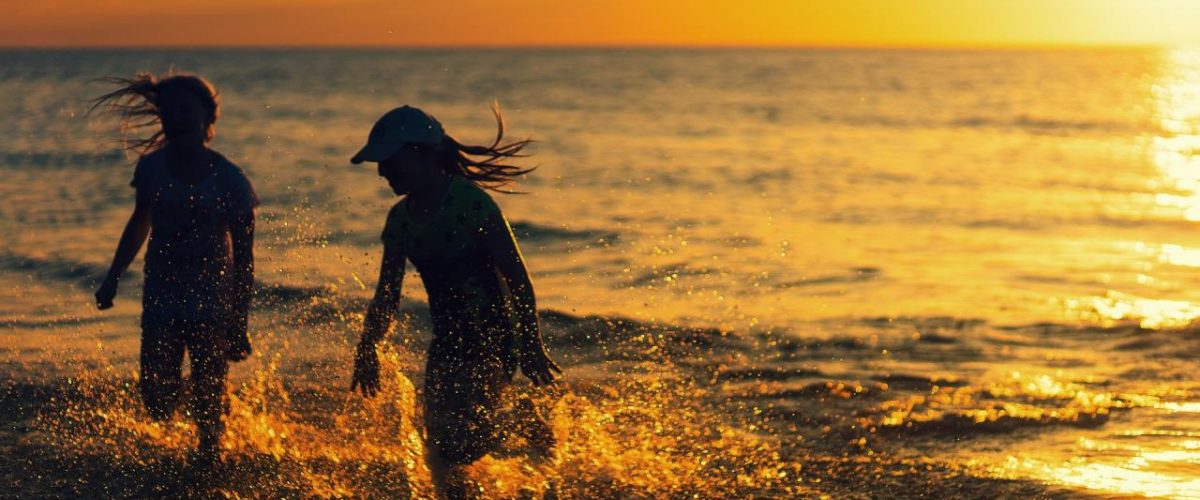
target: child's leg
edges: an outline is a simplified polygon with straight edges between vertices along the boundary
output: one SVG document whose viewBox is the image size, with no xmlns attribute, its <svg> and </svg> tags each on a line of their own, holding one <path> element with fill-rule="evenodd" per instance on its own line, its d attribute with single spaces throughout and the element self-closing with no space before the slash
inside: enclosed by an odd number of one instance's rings
<svg viewBox="0 0 1200 500">
<path fill-rule="evenodd" d="M 226 381 L 228 370 L 228 347 L 224 331 L 211 331 L 202 326 L 196 326 L 200 331 L 192 332 L 189 344 L 192 372 L 192 392 L 191 409 L 199 429 L 201 453 L 219 453 L 219 444 L 225 430 L 224 417 L 228 410 L 228 395 L 226 389 Z"/>
<path fill-rule="evenodd" d="M 236 362 L 246 360 L 252 354 L 253 350 L 247 334 L 245 332 L 241 333 L 236 333 L 230 336 L 229 340 L 232 346 L 228 353 L 228 360 Z"/>
<path fill-rule="evenodd" d="M 231 328 L 226 334 L 229 347 L 227 357 L 230 361 L 237 362 L 247 359 L 252 353 L 252 347 L 249 339 L 247 330 L 240 328 Z"/>
<path fill-rule="evenodd" d="M 530 458 L 536 462 L 551 463 L 556 461 L 557 440 L 554 434 L 553 429 L 548 419 L 537 408 L 534 401 L 527 395 L 520 395 L 517 400 L 515 406 L 515 414 L 514 431 L 526 438 L 530 445 Z"/>
<path fill-rule="evenodd" d="M 527 393 L 517 396 L 511 417 L 514 421 L 511 426 L 511 433 L 524 437 L 528 445 L 526 456 L 532 465 L 546 474 L 544 484 L 531 483 L 523 486 L 519 498 L 541 498 L 545 500 L 558 498 L 558 476 L 559 456 L 557 439 L 545 408 L 539 408 L 537 403 Z"/>
<path fill-rule="evenodd" d="M 160 421 L 169 419 L 173 414 L 179 402 L 182 386 L 182 365 L 184 353 L 183 333 L 175 330 L 176 325 L 166 324 L 148 324 L 144 322 L 140 354 L 140 376 L 139 387 L 143 402 L 152 418 Z"/>
<path fill-rule="evenodd" d="M 443 499 L 457 499 L 479 498 L 482 489 L 470 479 L 465 470 L 465 465 L 448 462 L 435 443 L 429 442 L 426 449 L 426 460 L 431 473 L 436 496 Z"/>
</svg>

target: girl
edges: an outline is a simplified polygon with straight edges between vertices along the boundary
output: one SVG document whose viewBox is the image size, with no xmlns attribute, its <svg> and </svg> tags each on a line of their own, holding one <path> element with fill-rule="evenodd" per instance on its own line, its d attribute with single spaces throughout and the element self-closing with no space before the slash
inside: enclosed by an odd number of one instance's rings
<svg viewBox="0 0 1200 500">
<path fill-rule="evenodd" d="M 94 295 L 100 310 L 112 307 L 119 280 L 149 235 L 149 245 L 145 258 L 139 390 L 151 417 L 159 421 L 171 418 L 182 393 L 182 364 L 185 351 L 191 361 L 191 412 L 199 427 L 199 446 L 192 459 L 202 466 L 218 460 L 228 402 L 224 386 L 230 360 L 242 360 L 251 352 L 247 337 L 247 318 L 254 274 L 252 245 L 257 197 L 242 170 L 206 145 L 214 138 L 219 109 L 218 94 L 210 83 L 198 76 L 177 74 L 160 79 L 145 72 L 130 79 L 110 78 L 119 88 L 94 100 L 92 111 L 102 106 L 122 116 L 124 129 L 143 126 L 159 128 L 150 137 L 126 142 L 126 147 L 139 155 L 131 184 L 136 190 L 136 204 L 119 242 L 110 270 Z"/>
<path fill-rule="evenodd" d="M 519 155 L 529 140 L 502 145 L 503 121 L 498 109 L 493 109 L 499 126 L 496 140 L 489 146 L 466 146 L 446 134 L 438 121 L 417 108 L 405 106 L 385 114 L 373 127 L 366 145 L 350 162 L 378 161 L 378 172 L 397 195 L 407 195 L 389 211 L 382 236 L 384 251 L 379 281 L 373 302 L 368 309 L 361 339 L 356 351 L 351 390 L 359 389 L 366 396 L 372 396 L 379 390 L 379 365 L 375 345 L 387 332 L 398 304 L 406 258 L 418 268 L 427 293 L 434 332 L 425 369 L 425 417 L 430 467 L 439 490 L 446 496 L 462 497 L 461 468 L 489 453 L 501 438 L 495 413 L 503 390 L 511 381 L 517 366 L 536 385 L 552 384 L 559 369 L 547 354 L 540 335 L 533 287 L 511 229 L 498 207 L 484 189 L 495 189 L 530 171 L 499 163 Z M 545 428 L 541 438 L 552 439 Z"/>
</svg>

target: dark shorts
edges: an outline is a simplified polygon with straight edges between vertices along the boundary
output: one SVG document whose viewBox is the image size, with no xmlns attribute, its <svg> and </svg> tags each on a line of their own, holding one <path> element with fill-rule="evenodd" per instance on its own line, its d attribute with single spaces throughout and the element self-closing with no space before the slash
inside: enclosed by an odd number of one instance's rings
<svg viewBox="0 0 1200 500">
<path fill-rule="evenodd" d="M 142 339 L 140 353 L 140 376 L 139 387 L 145 406 L 153 418 L 163 420 L 171 418 L 183 394 L 183 361 L 186 354 L 190 361 L 191 371 L 191 408 L 197 422 L 207 426 L 219 426 L 228 405 L 225 383 L 228 370 L 228 342 L 224 328 L 213 324 L 174 320 L 157 320 L 144 317 L 142 323 Z"/>
<path fill-rule="evenodd" d="M 435 321 L 435 333 L 427 360 L 425 375 L 425 406 L 424 419 L 430 445 L 436 448 L 445 462 L 451 464 L 467 464 L 475 461 L 497 448 L 503 437 L 500 427 L 502 401 L 513 378 L 517 364 L 511 348 L 512 328 L 506 317 L 476 318 L 468 322 Z"/>
</svg>

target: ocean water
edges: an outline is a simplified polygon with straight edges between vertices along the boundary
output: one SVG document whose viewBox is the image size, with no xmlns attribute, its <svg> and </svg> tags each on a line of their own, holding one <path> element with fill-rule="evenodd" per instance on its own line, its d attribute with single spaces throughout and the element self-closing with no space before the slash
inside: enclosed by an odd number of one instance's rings
<svg viewBox="0 0 1200 500">
<path fill-rule="evenodd" d="M 535 283 L 550 348 L 568 370 L 561 392 L 524 389 L 550 415 L 562 448 L 555 464 L 531 463 L 518 452 L 486 459 L 473 470 L 487 497 L 507 497 L 555 487 L 565 497 L 1043 495 L 1117 494 L 1188 497 L 1200 495 L 1200 328 L 1200 52 L 1179 49 L 1033 50 L 241 50 L 0 51 L 0 220 L 0 279 L 9 295 L 0 308 L 0 365 L 6 373 L 3 446 L 10 450 L 0 473 L 29 491 L 60 495 L 115 488 L 155 495 L 179 486 L 170 472 L 195 437 L 189 424 L 149 424 L 135 398 L 139 263 L 124 281 L 116 309 L 100 314 L 89 305 L 132 206 L 132 158 L 121 153 L 113 117 L 87 113 L 87 100 L 109 89 L 96 78 L 175 68 L 208 76 L 221 92 L 222 112 L 213 146 L 245 169 L 262 199 L 256 248 L 260 286 L 252 323 L 257 355 L 234 370 L 228 481 L 214 487 L 230 496 L 427 495 L 418 421 L 422 349 L 428 337 L 420 278 L 409 273 L 403 307 L 410 318 L 395 331 L 388 391 L 374 402 L 349 395 L 350 354 L 377 272 L 383 216 L 396 199 L 371 166 L 348 164 L 378 115 L 407 102 L 431 112 L 462 142 L 487 143 L 495 134 L 490 103 L 502 104 L 509 137 L 537 140 L 521 194 L 495 196 L 517 233 Z"/>
</svg>

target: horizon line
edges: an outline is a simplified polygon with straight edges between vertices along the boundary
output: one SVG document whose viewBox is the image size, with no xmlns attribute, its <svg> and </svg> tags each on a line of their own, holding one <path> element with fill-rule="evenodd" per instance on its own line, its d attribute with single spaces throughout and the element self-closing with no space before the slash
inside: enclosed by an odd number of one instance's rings
<svg viewBox="0 0 1200 500">
<path fill-rule="evenodd" d="M 822 44 L 816 43 L 778 44 L 529 44 L 492 45 L 472 44 L 408 44 L 404 45 L 340 44 L 169 44 L 158 45 L 132 44 L 61 45 L 0 45 L 0 50 L 236 50 L 240 49 L 251 50 L 327 49 L 344 50 L 573 50 L 1101 50 L 1130 49 L 1174 49 L 1200 46 L 1188 44 L 1154 43 L 1021 43 L 922 44 Z"/>
</svg>

